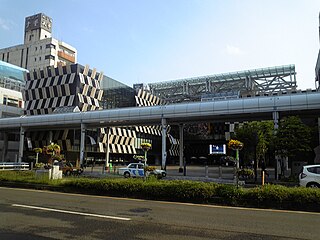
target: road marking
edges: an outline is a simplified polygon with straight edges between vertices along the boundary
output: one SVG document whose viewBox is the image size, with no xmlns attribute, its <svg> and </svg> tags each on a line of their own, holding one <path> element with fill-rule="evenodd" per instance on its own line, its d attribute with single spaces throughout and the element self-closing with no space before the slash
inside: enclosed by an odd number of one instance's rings
<svg viewBox="0 0 320 240">
<path fill-rule="evenodd" d="M 174 202 L 155 200 L 147 200 L 141 199 L 114 197 L 106 196 L 90 195 L 74 193 L 53 192 L 53 191 L 44 190 L 26 189 L 20 188 L 0 187 L 1 188 L 22 191 L 36 192 L 40 192 L 52 194 L 66 195 L 73 196 L 79 196 L 91 198 L 109 199 L 118 200 L 124 200 L 138 202 L 148 202 L 146 201 L 155 202 L 161 204 L 176 205 L 180 205 L 198 207 L 216 208 L 219 209 L 233 209 L 238 210 L 253 211 L 270 212 L 287 213 L 296 214 L 317 215 L 319 216 L 320 214 L 319 212 L 315 212 L 299 211 L 292 210 L 272 209 L 254 208 L 250 208 L 230 206 L 203 204 L 188 203 L 178 202 Z"/>
<path fill-rule="evenodd" d="M 32 209 L 48 211 L 55 212 L 71 214 L 78 215 L 94 217 L 112 219 L 117 220 L 130 221 L 131 219 L 132 218 L 128 218 L 112 216 L 96 214 L 86 213 L 70 211 L 58 209 L 48 208 L 35 206 L 16 204 L 12 204 L 13 207 L 18 207 Z"/>
</svg>

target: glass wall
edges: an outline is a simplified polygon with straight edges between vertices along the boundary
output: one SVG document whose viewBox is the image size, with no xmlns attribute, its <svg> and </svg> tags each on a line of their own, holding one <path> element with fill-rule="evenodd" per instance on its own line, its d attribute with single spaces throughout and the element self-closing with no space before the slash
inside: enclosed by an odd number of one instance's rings
<svg viewBox="0 0 320 240">
<path fill-rule="evenodd" d="M 132 88 L 109 77 L 105 76 L 104 76 L 102 81 L 101 84 L 101 89 L 103 89 L 103 95 L 101 103 L 101 106 L 105 109 L 121 108 L 126 107 L 134 107 L 135 105 L 135 90 Z"/>
<path fill-rule="evenodd" d="M 27 70 L 8 63 L 1 61 L 0 62 L 0 87 L 1 87 L 14 90 L 21 92 L 24 90 L 25 82 L 25 74 Z"/>
</svg>

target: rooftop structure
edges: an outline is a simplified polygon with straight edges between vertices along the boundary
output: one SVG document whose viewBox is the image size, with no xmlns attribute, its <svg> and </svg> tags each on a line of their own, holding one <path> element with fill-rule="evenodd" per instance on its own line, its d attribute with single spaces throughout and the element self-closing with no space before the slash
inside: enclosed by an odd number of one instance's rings
<svg viewBox="0 0 320 240">
<path fill-rule="evenodd" d="M 170 102 L 195 101 L 199 101 L 205 99 L 213 99 L 217 97 L 241 97 L 245 95 L 270 94 L 281 92 L 286 92 L 295 91 L 297 87 L 296 78 L 295 65 L 284 65 L 286 66 L 281 66 L 241 71 L 197 77 L 148 84 L 151 93 Z"/>
<path fill-rule="evenodd" d="M 59 65 L 66 65 L 76 63 L 77 59 L 77 50 L 70 45 L 56 39 L 52 38 L 52 19 L 44 14 L 40 13 L 32 16 L 26 17 L 25 21 L 24 40 L 24 44 L 14 46 L 6 48 L 0 49 L 0 60 L 16 65 L 29 70 L 37 69 L 49 66 L 57 67 Z"/>
</svg>

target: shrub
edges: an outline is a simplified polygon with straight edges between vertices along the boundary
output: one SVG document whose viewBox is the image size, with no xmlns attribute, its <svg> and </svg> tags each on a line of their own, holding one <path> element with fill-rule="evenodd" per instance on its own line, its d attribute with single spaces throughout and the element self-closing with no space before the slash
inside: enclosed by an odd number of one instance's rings
<svg viewBox="0 0 320 240">
<path fill-rule="evenodd" d="M 139 179 L 110 178 L 98 179 L 72 177 L 60 180 L 49 180 L 48 178 L 36 179 L 33 171 L 2 171 L 0 174 L 0 183 L 5 181 L 18 182 L 38 183 L 61 187 L 63 191 L 79 192 L 83 193 L 125 197 L 131 197 L 148 199 L 187 202 L 219 204 L 237 206 L 270 208 L 317 211 L 320 211 L 320 190 L 298 187 L 289 188 L 284 186 L 274 185 L 268 185 L 252 188 L 238 188 L 232 185 L 226 185 L 220 184 L 178 180 L 168 181 L 153 179 L 146 181 Z"/>
</svg>

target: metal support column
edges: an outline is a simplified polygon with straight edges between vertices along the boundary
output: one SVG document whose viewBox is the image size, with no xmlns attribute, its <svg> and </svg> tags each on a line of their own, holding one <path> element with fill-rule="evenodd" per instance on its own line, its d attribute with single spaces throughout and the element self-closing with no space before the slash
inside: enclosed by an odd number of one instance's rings
<svg viewBox="0 0 320 240">
<path fill-rule="evenodd" d="M 19 147 L 19 151 L 18 162 L 22 162 L 24 147 L 24 142 L 25 130 L 22 126 L 20 129 L 20 138 Z"/>
<path fill-rule="evenodd" d="M 81 124 L 80 142 L 80 166 L 83 166 L 85 153 L 85 145 L 86 125 L 82 123 Z"/>
<path fill-rule="evenodd" d="M 8 150 L 8 134 L 7 132 L 3 132 L 3 141 L 2 156 L 2 162 L 5 162 Z"/>
<path fill-rule="evenodd" d="M 49 131 L 48 137 L 48 141 L 50 145 L 51 144 L 53 140 L 53 131 Z"/>
<path fill-rule="evenodd" d="M 279 126 L 278 123 L 279 125 L 279 112 L 275 111 L 271 114 L 273 114 L 274 130 L 274 134 L 276 134 L 277 131 Z M 276 152 L 275 154 L 275 180 L 278 180 L 279 168 L 279 161 L 281 161 L 280 155 L 279 157 Z"/>
<path fill-rule="evenodd" d="M 180 152 L 179 153 L 179 172 L 183 172 L 183 165 L 184 149 L 184 141 L 183 137 L 184 133 L 183 135 L 184 128 L 183 124 L 180 124 L 179 127 L 179 135 L 180 139 L 179 148 Z"/>
<path fill-rule="evenodd" d="M 319 146 L 320 144 L 320 117 L 318 117 L 318 126 L 319 140 L 318 138 L 319 142 Z"/>
<path fill-rule="evenodd" d="M 109 135 L 110 129 L 108 126 L 106 129 L 106 141 L 105 156 L 105 165 L 104 170 L 107 170 L 109 167 L 109 157 L 110 153 L 109 142 Z"/>
<path fill-rule="evenodd" d="M 166 150 L 166 142 L 167 126 L 166 119 L 162 118 L 161 120 L 162 128 L 162 160 L 161 169 L 165 169 L 166 167 L 166 159 L 167 155 Z"/>
</svg>

